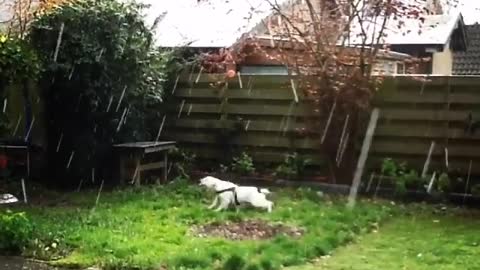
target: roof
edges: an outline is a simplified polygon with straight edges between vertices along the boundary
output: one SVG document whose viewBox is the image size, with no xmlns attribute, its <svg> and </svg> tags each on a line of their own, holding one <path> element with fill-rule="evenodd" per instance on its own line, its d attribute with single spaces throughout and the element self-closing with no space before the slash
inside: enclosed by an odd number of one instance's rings
<svg viewBox="0 0 480 270">
<path fill-rule="evenodd" d="M 199 4 L 197 0 L 177 0 L 173 1 L 141 0 L 142 3 L 149 4 L 152 6 L 147 10 L 147 23 L 152 25 L 156 18 L 162 14 L 164 15 L 163 19 L 158 23 L 155 36 L 157 44 L 162 47 L 179 47 L 183 46 L 196 47 L 230 47 L 246 33 L 250 32 L 263 23 L 261 21 L 272 14 L 272 8 L 269 0 L 203 0 Z M 277 4 L 282 5 L 292 0 L 276 0 Z"/>
<path fill-rule="evenodd" d="M 446 45 L 454 31 L 459 25 L 464 26 L 462 14 L 457 12 L 453 14 L 431 15 L 425 15 L 423 24 L 419 18 L 407 18 L 399 20 L 391 19 L 388 20 L 385 28 L 384 35 L 380 40 L 380 44 L 397 45 Z M 376 39 L 379 34 L 380 25 L 383 21 L 383 19 L 377 19 L 377 23 L 371 23 L 364 26 L 367 32 L 368 40 Z M 350 36 L 349 44 L 353 45 L 362 43 L 362 37 L 359 23 L 357 27 L 353 27 Z"/>
<path fill-rule="evenodd" d="M 262 46 L 272 47 L 276 46 L 280 46 L 284 45 L 290 48 L 294 45 L 289 44 L 291 40 L 291 39 L 284 37 L 279 37 L 267 35 L 258 35 L 254 37 L 256 41 L 260 41 Z M 380 58 L 396 60 L 404 60 L 412 58 L 412 56 L 408 54 L 389 50 L 385 50 L 381 49 L 378 51 L 378 55 Z M 354 49 L 359 47 L 353 46 L 350 48 Z M 280 42 L 284 42 L 283 44 Z M 340 47 L 340 45 L 336 46 Z M 274 41 L 273 43 L 271 42 Z"/>
<path fill-rule="evenodd" d="M 466 29 L 468 41 L 467 50 L 464 52 L 459 52 L 454 54 L 453 74 L 458 75 L 480 75 L 480 27 L 479 23 L 474 25 L 467 25 Z"/>
</svg>

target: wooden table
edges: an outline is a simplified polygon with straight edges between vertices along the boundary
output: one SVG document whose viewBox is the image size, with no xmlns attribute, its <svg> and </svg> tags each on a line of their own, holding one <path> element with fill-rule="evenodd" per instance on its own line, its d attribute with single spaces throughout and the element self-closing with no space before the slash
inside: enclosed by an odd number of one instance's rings
<svg viewBox="0 0 480 270">
<path fill-rule="evenodd" d="M 135 164 L 135 171 L 131 180 L 137 185 L 141 185 L 141 175 L 143 171 L 154 170 L 163 168 L 163 178 L 164 184 L 167 180 L 168 166 L 168 151 L 175 147 L 176 142 L 172 141 L 166 141 L 160 142 L 142 142 L 128 143 L 113 145 L 114 150 L 118 153 L 120 174 L 119 176 L 122 185 L 127 178 L 127 172 L 126 168 L 129 161 L 133 161 Z M 150 161 L 145 161 L 146 155 L 154 155 L 156 154 L 163 154 L 163 160 L 154 159 Z M 159 178 L 156 184 L 160 184 Z"/>
</svg>

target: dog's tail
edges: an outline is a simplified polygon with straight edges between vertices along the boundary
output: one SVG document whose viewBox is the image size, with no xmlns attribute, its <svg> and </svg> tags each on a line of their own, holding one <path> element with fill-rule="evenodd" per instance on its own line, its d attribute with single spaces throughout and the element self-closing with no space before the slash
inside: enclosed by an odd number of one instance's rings
<svg viewBox="0 0 480 270">
<path fill-rule="evenodd" d="M 266 195 L 271 193 L 268 189 L 264 188 L 260 188 L 259 191 L 261 193 L 265 194 Z"/>
</svg>

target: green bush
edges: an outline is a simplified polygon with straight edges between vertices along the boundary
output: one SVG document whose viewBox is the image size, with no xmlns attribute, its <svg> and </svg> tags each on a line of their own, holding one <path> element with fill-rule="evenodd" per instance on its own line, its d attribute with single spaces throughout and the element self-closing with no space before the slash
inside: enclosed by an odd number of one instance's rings
<svg viewBox="0 0 480 270">
<path fill-rule="evenodd" d="M 0 34 L 0 87 L 4 87 L 11 83 L 20 82 L 33 79 L 39 74 L 41 68 L 39 60 L 34 50 L 24 41 L 20 39 L 5 36 Z"/>
<path fill-rule="evenodd" d="M 24 213 L 14 213 L 10 211 L 5 212 L 0 214 L 0 252 L 10 254 L 15 254 L 17 255 L 21 253 L 23 249 L 27 246 L 32 237 L 33 227 L 30 221 Z"/>
<path fill-rule="evenodd" d="M 471 194 L 474 196 L 480 196 L 480 184 L 476 184 L 472 186 L 471 189 Z"/>
<path fill-rule="evenodd" d="M 408 188 L 421 188 L 427 181 L 426 179 L 422 179 L 418 172 L 413 169 L 408 169 L 407 162 L 398 163 L 390 158 L 385 158 L 382 163 L 381 172 L 382 176 L 387 176 L 391 177 L 396 194 L 401 196 L 405 194 Z"/>
<path fill-rule="evenodd" d="M 284 177 L 290 180 L 293 179 L 298 179 L 303 177 L 305 172 L 305 168 L 311 163 L 312 160 L 301 157 L 297 152 L 291 154 L 287 154 L 283 163 L 276 168 L 275 172 L 275 176 L 280 177 Z"/>
<path fill-rule="evenodd" d="M 233 172 L 237 173 L 241 175 L 248 175 L 252 174 L 255 170 L 252 157 L 250 157 L 247 153 L 243 152 L 240 156 L 236 157 L 233 158 L 233 162 L 231 166 Z"/>
<path fill-rule="evenodd" d="M 7 90 L 9 86 L 16 85 L 23 87 L 24 88 L 15 88 L 15 90 L 23 90 L 22 95 L 24 99 L 24 102 L 29 103 L 28 94 L 28 82 L 36 79 L 41 69 L 40 62 L 34 50 L 30 47 L 28 43 L 21 39 L 9 37 L 0 34 L 0 98 L 2 105 L 4 100 L 8 95 Z M 0 135 L 5 135 L 8 131 L 9 120 L 7 113 L 0 110 Z M 27 109 L 27 119 L 30 117 Z"/>
<path fill-rule="evenodd" d="M 445 193 L 449 191 L 451 186 L 451 182 L 450 178 L 448 174 L 444 172 L 443 174 L 442 172 L 438 178 L 436 185 L 436 190 L 442 193 Z"/>
<path fill-rule="evenodd" d="M 151 30 L 144 22 L 142 13 L 144 6 L 136 3 L 111 0 L 78 0 L 65 3 L 36 19 L 32 24 L 30 38 L 32 45 L 42 57 L 45 69 L 41 77 L 41 86 L 45 93 L 49 135 L 49 162 L 58 179 L 91 179 L 92 168 L 96 168 L 98 178 L 108 178 L 109 171 L 102 168 L 109 168 L 111 148 L 112 143 L 135 141 L 155 140 L 162 121 L 162 100 L 171 56 L 170 52 L 162 51 L 155 47 Z M 65 162 L 74 153 L 70 168 L 66 168 Z M 61 147 L 57 153 L 60 138 L 62 138 Z"/>
</svg>

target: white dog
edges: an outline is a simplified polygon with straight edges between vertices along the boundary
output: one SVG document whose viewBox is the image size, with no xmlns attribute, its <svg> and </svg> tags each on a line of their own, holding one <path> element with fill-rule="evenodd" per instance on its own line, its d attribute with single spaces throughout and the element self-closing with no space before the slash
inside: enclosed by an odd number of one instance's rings
<svg viewBox="0 0 480 270">
<path fill-rule="evenodd" d="M 266 199 L 266 195 L 271 192 L 267 189 L 254 187 L 252 186 L 239 186 L 231 182 L 222 180 L 208 175 L 200 180 L 200 185 L 212 190 L 217 193 L 213 202 L 208 208 L 212 209 L 220 202 L 215 211 L 220 211 L 226 209 L 231 205 L 249 204 L 254 207 L 266 209 L 268 212 L 272 212 L 273 202 Z"/>
</svg>

